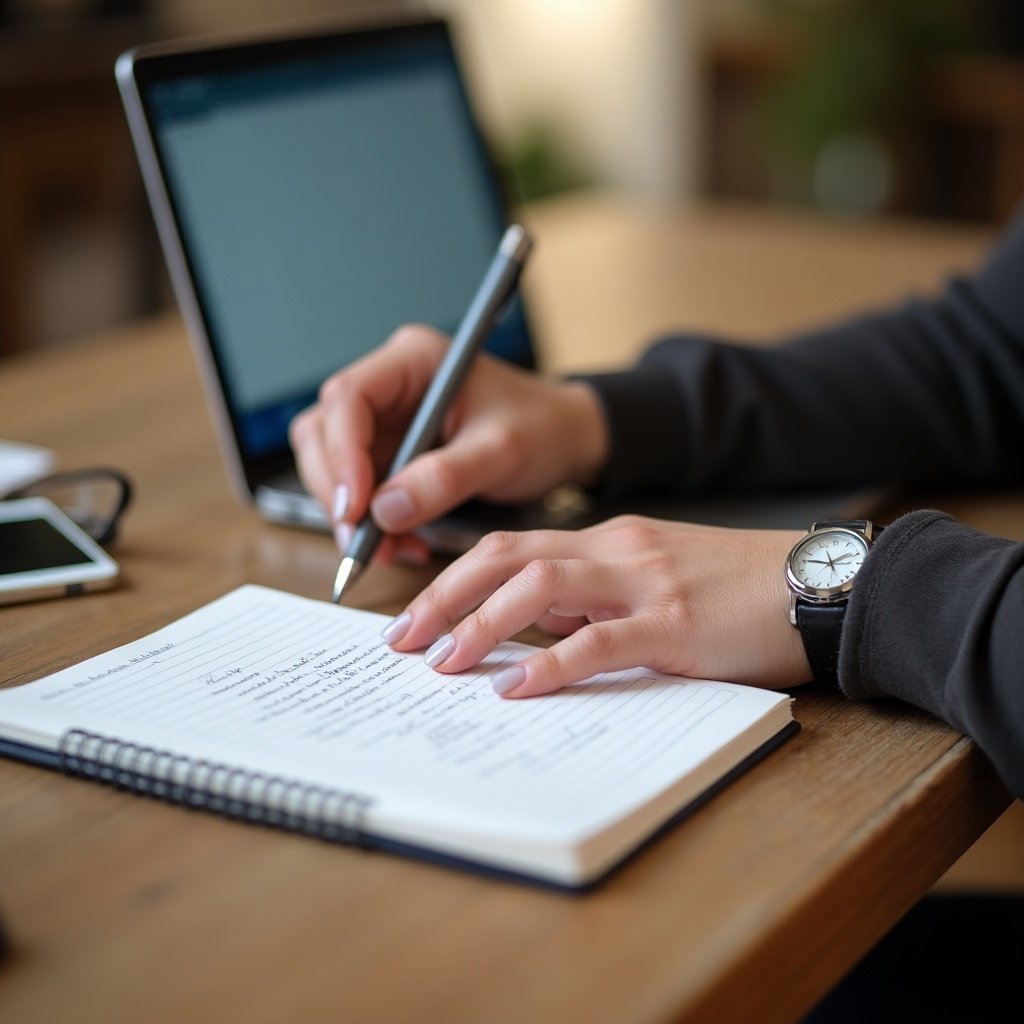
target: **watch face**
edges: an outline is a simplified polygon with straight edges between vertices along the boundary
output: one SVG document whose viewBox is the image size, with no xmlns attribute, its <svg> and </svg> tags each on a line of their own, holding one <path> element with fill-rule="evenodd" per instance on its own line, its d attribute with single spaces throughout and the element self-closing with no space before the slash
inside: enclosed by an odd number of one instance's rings
<svg viewBox="0 0 1024 1024">
<path fill-rule="evenodd" d="M 843 528 L 822 529 L 810 534 L 797 544 L 790 556 L 787 575 L 797 591 L 808 596 L 822 598 L 835 597 L 846 593 L 850 588 L 853 579 L 863 564 L 868 548 L 866 539 L 855 531 Z"/>
</svg>

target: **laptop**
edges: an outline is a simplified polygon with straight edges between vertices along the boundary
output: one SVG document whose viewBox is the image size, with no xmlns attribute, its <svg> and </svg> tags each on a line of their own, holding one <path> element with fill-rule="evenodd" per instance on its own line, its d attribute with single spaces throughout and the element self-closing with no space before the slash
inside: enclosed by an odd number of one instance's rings
<svg viewBox="0 0 1024 1024">
<path fill-rule="evenodd" d="M 447 26 L 438 19 L 399 19 L 272 38 L 148 45 L 127 52 L 117 60 L 116 75 L 175 293 L 187 326 L 234 491 L 271 521 L 327 529 L 326 511 L 300 486 L 288 440 L 289 420 L 314 401 L 322 380 L 380 344 L 399 324 L 422 321 L 448 333 L 455 329 L 508 222 L 502 187 L 473 113 Z M 623 510 L 606 508 L 578 492 L 562 492 L 532 507 L 509 509 L 471 502 L 425 532 L 434 549 L 451 553 L 464 550 L 490 528 L 578 527 Z M 735 525 L 805 527 L 826 512 L 853 514 L 850 493 L 834 494 L 720 497 L 629 507 L 663 517 Z M 524 368 L 536 366 L 536 347 L 522 299 L 517 299 L 490 336 L 488 351 Z"/>
</svg>

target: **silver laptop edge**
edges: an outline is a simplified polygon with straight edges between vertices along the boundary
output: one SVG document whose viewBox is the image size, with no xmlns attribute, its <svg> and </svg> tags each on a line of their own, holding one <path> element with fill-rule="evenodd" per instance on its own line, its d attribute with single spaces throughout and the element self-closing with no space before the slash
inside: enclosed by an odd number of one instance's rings
<svg viewBox="0 0 1024 1024">
<path fill-rule="evenodd" d="M 230 417 L 211 352 L 210 343 L 192 286 L 182 243 L 172 211 L 171 200 L 165 188 L 156 153 L 146 122 L 142 99 L 134 79 L 133 68 L 137 49 L 121 54 L 115 65 L 115 76 L 124 101 L 129 127 L 137 153 L 143 179 L 166 260 L 176 300 L 184 320 L 189 341 L 199 369 L 203 390 L 212 414 L 220 452 L 227 469 L 232 490 L 243 503 L 250 504 L 253 500 L 235 440 Z"/>
</svg>

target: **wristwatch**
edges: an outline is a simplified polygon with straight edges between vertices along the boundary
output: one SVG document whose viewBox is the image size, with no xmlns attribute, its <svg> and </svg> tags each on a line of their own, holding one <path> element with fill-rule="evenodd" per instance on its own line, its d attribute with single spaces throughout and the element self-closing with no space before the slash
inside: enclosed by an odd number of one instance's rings
<svg viewBox="0 0 1024 1024">
<path fill-rule="evenodd" d="M 815 682 L 838 689 L 838 663 L 840 642 L 845 611 L 854 582 L 875 537 L 883 529 L 866 520 L 844 520 L 814 523 L 808 533 L 792 549 L 787 560 L 786 581 L 791 593 L 790 622 L 800 631 Z"/>
</svg>

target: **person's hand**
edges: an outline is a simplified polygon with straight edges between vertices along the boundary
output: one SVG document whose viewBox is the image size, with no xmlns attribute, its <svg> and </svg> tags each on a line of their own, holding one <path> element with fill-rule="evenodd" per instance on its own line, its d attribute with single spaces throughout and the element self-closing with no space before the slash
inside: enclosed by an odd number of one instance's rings
<svg viewBox="0 0 1024 1024">
<path fill-rule="evenodd" d="M 584 530 L 489 534 L 471 551 L 445 569 L 383 633 L 396 650 L 413 651 L 430 645 L 426 661 L 441 672 L 463 672 L 483 660 L 497 644 L 534 623 L 564 638 L 492 678 L 494 690 L 506 696 L 525 697 L 547 693 L 604 671 L 643 666 L 685 676 L 781 687 L 809 681 L 811 674 L 798 631 L 790 625 L 784 570 L 786 555 L 803 533 L 714 528 L 628 516 Z"/>
<path fill-rule="evenodd" d="M 596 477 L 607 456 L 607 430 L 597 396 L 584 383 L 554 383 L 485 355 L 476 359 L 445 420 L 441 446 L 420 456 L 376 490 L 447 347 L 447 338 L 429 328 L 409 325 L 396 331 L 382 347 L 330 378 L 322 385 L 318 402 L 292 420 L 290 435 L 302 481 L 332 515 L 340 548 L 346 548 L 354 525 L 370 510 L 379 527 L 392 536 L 381 543 L 377 559 L 387 562 L 395 552 L 415 560 L 426 556 L 426 547 L 408 531 L 439 517 L 472 496 L 509 504 L 537 498 L 566 481 L 586 484 Z"/>
</svg>

